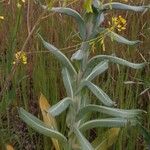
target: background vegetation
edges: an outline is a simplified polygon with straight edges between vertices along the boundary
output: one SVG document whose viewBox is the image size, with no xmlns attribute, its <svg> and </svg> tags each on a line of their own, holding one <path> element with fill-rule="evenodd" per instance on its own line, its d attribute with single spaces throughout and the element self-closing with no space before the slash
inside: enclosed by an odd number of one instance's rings
<svg viewBox="0 0 150 150">
<path fill-rule="evenodd" d="M 0 15 L 5 18 L 0 20 L 0 87 L 1 91 L 0 96 L 0 149 L 4 149 L 5 145 L 9 144 L 13 145 L 14 149 L 18 150 L 22 149 L 27 150 L 46 150 L 50 149 L 50 139 L 38 134 L 29 128 L 22 122 L 18 116 L 17 108 L 21 106 L 36 116 L 41 117 L 41 113 L 38 104 L 40 93 L 43 93 L 49 101 L 50 104 L 54 104 L 64 97 L 65 91 L 62 82 L 60 79 L 60 69 L 59 64 L 53 56 L 48 51 L 44 49 L 41 43 L 36 36 L 36 32 L 39 30 L 45 39 L 63 51 L 66 55 L 71 56 L 72 53 L 77 50 L 80 40 L 76 34 L 75 30 L 76 26 L 73 20 L 68 17 L 56 14 L 51 14 L 45 17 L 36 28 L 35 32 L 30 38 L 30 39 L 24 50 L 27 52 L 28 61 L 26 65 L 22 64 L 18 65 L 13 76 L 10 74 L 13 64 L 14 56 L 17 51 L 20 51 L 26 39 L 36 22 L 42 11 L 34 2 L 29 0 L 24 3 L 16 0 L 0 2 Z M 101 84 L 104 90 L 106 89 L 111 97 L 117 101 L 119 108 L 139 108 L 147 111 L 147 114 L 142 118 L 143 124 L 147 129 L 150 129 L 150 94 L 149 90 L 150 86 L 150 70 L 148 66 L 142 70 L 135 71 L 124 67 L 113 65 L 109 71 L 103 75 L 103 77 L 96 80 L 97 84 Z M 114 53 L 119 56 L 133 62 L 138 62 L 149 61 L 150 55 L 150 42 L 150 12 L 145 12 L 141 15 L 136 13 L 126 13 L 118 11 L 114 11 L 113 16 L 122 15 L 127 21 L 127 30 L 120 33 L 132 40 L 138 39 L 144 42 L 134 47 L 130 46 L 130 47 L 107 41 L 105 41 L 106 50 L 104 51 L 98 42 L 92 50 L 92 54 L 110 54 Z M 139 150 L 146 149 L 146 145 L 138 128 L 124 128 L 120 133 L 117 142 L 114 146 L 114 150 Z M 69 1 L 66 5 L 80 12 L 83 8 L 82 5 L 82 1 L 75 0 L 73 1 Z M 127 3 L 138 4 L 136 5 L 148 4 L 150 0 L 135 0 L 134 2 L 129 0 Z M 100 134 L 102 129 L 92 131 L 90 138 L 91 140 L 96 134 Z M 57 119 L 62 125 L 65 120 L 65 114 Z M 57 0 L 53 5 L 62 6 L 65 2 Z M 63 126 L 59 126 L 62 133 L 64 129 Z M 6 80 L 9 81 L 5 88 Z M 112 17 L 108 13 L 108 19 Z M 12 76 L 11 80 L 7 79 Z M 21 6 L 17 6 L 19 2 Z"/>
</svg>

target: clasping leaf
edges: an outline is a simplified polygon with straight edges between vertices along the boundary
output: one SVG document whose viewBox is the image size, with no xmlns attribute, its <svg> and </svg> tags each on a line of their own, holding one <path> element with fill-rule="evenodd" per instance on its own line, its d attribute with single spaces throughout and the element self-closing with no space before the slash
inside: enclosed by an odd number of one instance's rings
<svg viewBox="0 0 150 150">
<path fill-rule="evenodd" d="M 72 102 L 72 99 L 69 97 L 67 97 L 61 100 L 56 104 L 51 107 L 50 108 L 49 110 L 48 108 L 48 113 L 53 116 L 57 116 L 67 109 Z"/>
<path fill-rule="evenodd" d="M 43 45 L 44 43 L 44 47 L 48 49 L 51 53 L 55 55 L 55 56 L 63 65 L 64 66 L 67 68 L 68 68 L 68 69 L 72 75 L 76 75 L 77 74 L 75 69 L 67 57 L 59 50 L 55 47 L 49 43 L 48 43 L 45 41 L 44 40 L 39 34 L 40 40 L 41 38 Z"/>
<path fill-rule="evenodd" d="M 121 3 L 117 2 L 111 2 L 113 3 L 108 3 L 103 5 L 103 9 L 111 9 L 124 10 L 128 10 L 138 12 L 142 12 L 147 8 L 149 7 L 147 6 L 133 6 Z"/>
</svg>

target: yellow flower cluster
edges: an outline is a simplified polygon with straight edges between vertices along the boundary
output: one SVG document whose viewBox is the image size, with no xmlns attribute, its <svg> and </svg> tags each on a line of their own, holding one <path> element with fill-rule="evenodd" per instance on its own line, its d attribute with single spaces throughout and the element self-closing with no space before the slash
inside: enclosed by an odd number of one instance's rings
<svg viewBox="0 0 150 150">
<path fill-rule="evenodd" d="M 127 25 L 126 21 L 121 15 L 118 17 L 112 17 L 112 19 L 110 23 L 109 21 L 109 25 L 111 25 L 111 28 L 109 29 L 113 30 L 117 29 L 119 31 L 125 30 L 126 29 L 126 25 Z"/>
<path fill-rule="evenodd" d="M 18 51 L 15 55 L 15 62 L 14 60 L 13 64 L 16 64 L 16 61 L 19 61 L 23 63 L 21 64 L 27 64 L 27 54 L 26 53 L 22 51 Z"/>
<path fill-rule="evenodd" d="M 18 8 L 21 8 L 22 5 L 18 2 L 17 5 Z M 22 3 L 25 3 L 25 0 L 21 0 Z"/>
</svg>

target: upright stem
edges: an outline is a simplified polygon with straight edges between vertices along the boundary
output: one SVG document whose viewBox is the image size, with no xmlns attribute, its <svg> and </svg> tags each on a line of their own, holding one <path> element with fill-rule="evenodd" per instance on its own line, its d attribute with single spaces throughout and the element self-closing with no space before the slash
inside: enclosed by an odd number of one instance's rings
<svg viewBox="0 0 150 150">
<path fill-rule="evenodd" d="M 73 106 L 70 106 L 67 118 L 69 125 L 70 132 L 69 132 L 68 136 L 69 140 L 70 148 L 73 148 L 76 143 L 77 143 L 76 138 L 73 132 L 74 128 L 74 126 L 77 122 L 76 121 L 76 116 L 79 110 L 87 101 L 87 100 L 83 98 L 83 95 L 84 93 L 86 97 L 87 95 L 88 94 L 84 91 L 85 92 L 81 92 L 77 95 L 74 95 L 73 100 Z M 76 94 L 76 92 L 80 87 L 82 80 L 83 75 L 88 63 L 89 55 L 90 54 L 89 49 L 90 48 L 89 41 L 86 41 L 86 40 L 82 42 L 80 49 L 82 51 L 83 57 L 81 61 L 80 60 L 80 64 L 77 76 L 75 80 L 76 85 L 74 90 Z M 92 22 L 92 20 L 91 15 L 87 21 L 86 30 L 87 30 L 86 39 L 88 39 L 88 38 L 92 32 L 93 28 L 93 26 L 91 26 Z M 80 120 L 78 123 L 79 126 L 80 122 Z M 91 24 L 90 25 L 90 26 L 87 25 Z"/>
</svg>

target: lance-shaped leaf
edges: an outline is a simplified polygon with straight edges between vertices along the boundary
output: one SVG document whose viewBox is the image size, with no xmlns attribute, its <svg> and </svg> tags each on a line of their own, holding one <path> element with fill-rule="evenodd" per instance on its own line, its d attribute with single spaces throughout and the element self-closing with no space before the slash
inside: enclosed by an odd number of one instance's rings
<svg viewBox="0 0 150 150">
<path fill-rule="evenodd" d="M 75 69 L 69 60 L 62 52 L 52 45 L 44 40 L 39 34 L 40 40 L 41 38 L 43 45 L 44 43 L 44 47 L 48 49 L 51 53 L 55 55 L 55 56 L 61 63 L 62 65 L 63 63 L 63 67 L 64 66 L 68 69 L 70 73 L 74 75 L 75 74 L 77 74 Z"/>
<path fill-rule="evenodd" d="M 132 63 L 128 61 L 121 58 L 115 57 L 117 56 L 107 55 L 98 55 L 90 59 L 89 63 L 88 61 L 87 70 L 89 68 L 93 68 L 95 65 L 96 64 L 100 62 L 100 61 L 107 60 L 110 62 L 126 66 L 130 67 L 134 69 L 139 69 L 143 68 L 146 64 L 147 63 L 139 63 L 141 64 Z"/>
<path fill-rule="evenodd" d="M 110 37 L 112 41 L 117 41 L 117 42 L 129 45 L 134 45 L 140 42 L 139 40 L 133 41 L 131 41 L 119 35 L 118 34 L 111 31 L 109 31 L 106 35 Z"/>
<path fill-rule="evenodd" d="M 137 12 L 141 12 L 145 10 L 145 9 L 149 7 L 147 6 L 133 6 L 121 3 L 115 2 L 111 2 L 113 3 L 108 3 L 103 5 L 103 9 L 111 9 L 124 10 L 128 10 Z"/>
<path fill-rule="evenodd" d="M 93 0 L 93 7 L 95 7 L 97 9 L 101 8 L 102 4 L 102 2 L 98 0 Z"/>
<path fill-rule="evenodd" d="M 42 94 L 41 93 L 39 100 L 39 104 L 42 114 L 44 123 L 49 126 L 49 127 L 57 130 L 57 123 L 55 117 L 54 117 L 51 115 L 47 113 L 47 110 L 51 107 L 49 103 L 48 102 L 48 101 L 44 95 Z M 56 139 L 51 138 L 54 146 L 56 150 L 60 150 L 60 146 L 58 140 Z"/>
<path fill-rule="evenodd" d="M 51 107 L 50 104 L 49 104 L 47 99 L 46 98 L 43 94 L 41 94 L 39 100 L 39 106 L 41 110 L 43 118 L 44 123 L 51 127 L 52 128 L 56 129 L 57 131 L 57 125 L 55 117 L 51 116 L 49 116 L 47 112 L 50 107 Z"/>
<path fill-rule="evenodd" d="M 103 104 L 107 106 L 111 106 L 115 105 L 115 101 L 114 103 L 105 92 L 96 85 L 88 81 L 84 81 L 83 83 L 85 87 L 86 85 L 90 91 L 91 89 L 91 91 Z"/>
<path fill-rule="evenodd" d="M 134 126 L 137 124 L 137 121 L 133 119 L 130 120 L 122 118 L 108 118 L 106 119 L 102 119 L 92 120 L 85 123 L 81 125 L 79 129 L 82 131 L 83 131 L 94 128 L 101 127 L 123 127 L 129 124 L 129 125 Z"/>
<path fill-rule="evenodd" d="M 67 69 L 68 68 L 63 68 L 62 71 L 63 81 L 67 94 L 67 96 L 72 97 L 73 97 L 73 90 L 72 86 L 71 79 L 70 75 Z"/>
<path fill-rule="evenodd" d="M 97 28 L 104 22 L 105 18 L 104 13 L 103 14 L 102 12 L 98 14 L 95 19 L 95 26 L 93 27 Z"/>
<path fill-rule="evenodd" d="M 79 50 L 74 53 L 71 58 L 72 62 L 74 60 L 79 60 L 77 61 L 81 60 L 86 57 L 87 53 L 86 53 L 89 48 L 89 43 L 87 42 L 82 42 Z"/>
<path fill-rule="evenodd" d="M 108 61 L 104 61 L 100 62 L 98 65 L 97 64 L 88 76 L 87 76 L 85 80 L 91 81 L 93 79 L 97 76 L 104 72 L 108 69 Z"/>
<path fill-rule="evenodd" d="M 97 17 L 98 21 L 97 19 L 98 24 L 97 25 L 99 26 L 104 22 L 105 18 L 104 12 L 103 14 L 102 12 L 98 18 Z"/>
<path fill-rule="evenodd" d="M 85 138 L 79 130 L 79 128 L 78 130 L 75 126 L 74 128 L 74 132 L 77 138 L 79 143 L 80 143 L 81 147 L 82 150 L 94 150 L 94 149 L 87 139 Z"/>
<path fill-rule="evenodd" d="M 95 28 L 93 32 L 88 39 L 89 40 L 91 40 L 97 37 L 98 34 L 104 34 L 108 32 L 108 30 L 107 29 L 102 27 L 97 27 L 99 28 Z"/>
<path fill-rule="evenodd" d="M 116 117 L 127 118 L 125 119 L 135 118 L 142 114 L 144 111 L 137 109 L 126 110 L 122 109 L 112 108 L 103 106 L 95 105 L 88 105 L 80 109 L 77 115 L 77 119 L 79 120 L 80 119 L 86 114 L 90 112 L 98 112 L 112 116 Z"/>
<path fill-rule="evenodd" d="M 59 132 L 51 128 L 45 124 L 40 120 L 36 117 L 26 111 L 22 108 L 20 108 L 19 111 L 19 115 L 20 117 L 25 123 L 38 132 L 45 135 L 46 136 L 57 139 L 61 142 L 63 143 L 64 148 L 67 148 L 68 143 L 66 137 Z"/>
<path fill-rule="evenodd" d="M 72 55 L 71 59 L 72 61 L 75 60 L 82 60 L 84 55 L 84 51 L 83 50 L 79 50 L 77 51 Z"/>
<path fill-rule="evenodd" d="M 78 25 L 80 34 L 83 40 L 84 39 L 86 38 L 86 32 L 85 23 L 81 15 L 76 11 L 70 8 L 60 7 L 53 7 L 50 9 L 49 9 L 45 6 L 41 6 L 45 9 L 48 9 L 48 11 L 60 13 L 70 16 L 73 16 L 71 17 L 75 18 L 76 21 Z"/>
<path fill-rule="evenodd" d="M 72 102 L 72 99 L 69 97 L 67 97 L 63 99 L 59 102 L 51 107 L 50 108 L 49 110 L 48 108 L 48 113 L 53 116 L 57 116 L 67 109 Z"/>
</svg>

